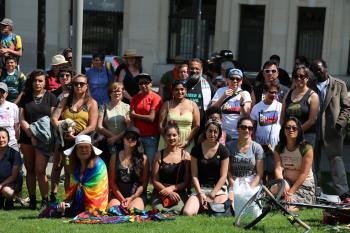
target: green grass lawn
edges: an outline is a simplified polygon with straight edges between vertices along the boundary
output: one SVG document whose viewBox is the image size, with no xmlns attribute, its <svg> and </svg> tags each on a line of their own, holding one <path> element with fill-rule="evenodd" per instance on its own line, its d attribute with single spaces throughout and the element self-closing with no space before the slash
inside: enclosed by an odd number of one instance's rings
<svg viewBox="0 0 350 233">
<path fill-rule="evenodd" d="M 67 233 L 84 232 L 130 232 L 132 233 L 145 232 L 149 233 L 154 232 L 167 232 L 171 233 L 178 232 L 182 232 L 186 233 L 191 232 L 209 233 L 216 232 L 279 232 L 285 233 L 294 232 L 303 232 L 303 229 L 296 224 L 294 226 L 290 224 L 286 217 L 279 212 L 268 215 L 251 230 L 247 231 L 233 226 L 234 217 L 220 218 L 209 217 L 206 215 L 200 215 L 192 217 L 177 216 L 175 221 L 154 222 L 132 223 L 126 223 L 110 225 L 83 225 L 68 223 L 66 219 L 37 219 L 39 212 L 20 207 L 15 203 L 15 210 L 7 211 L 0 210 L 0 233 L 34 232 L 42 233 L 47 232 L 63 232 Z M 300 219 L 307 223 L 312 228 L 311 232 L 350 232 L 350 229 L 346 230 L 344 225 L 339 227 L 329 226 L 321 224 L 322 214 L 322 210 L 310 209 L 300 211 L 299 215 Z M 23 197 L 27 196 L 25 185 L 23 185 Z M 62 186 L 58 197 L 63 198 Z M 39 189 L 36 194 L 39 196 Z"/>
<path fill-rule="evenodd" d="M 41 232 L 103 232 L 131 232 L 135 233 L 142 232 L 167 232 L 171 233 L 178 232 L 199 232 L 203 233 L 210 232 L 242 232 L 242 229 L 233 227 L 234 218 L 215 218 L 202 215 L 191 217 L 178 216 L 175 221 L 134 223 L 127 223 L 111 225 L 85 225 L 73 224 L 65 222 L 68 219 L 40 219 L 36 218 L 38 212 L 25 209 L 18 209 L 10 211 L 0 211 L 0 232 Z M 263 219 L 254 229 L 246 232 L 303 232 L 303 229 L 298 226 L 292 226 L 282 214 L 277 213 L 270 214 Z M 304 210 L 300 212 L 300 218 L 312 227 L 312 232 L 339 232 L 331 229 L 327 226 L 320 224 L 322 213 L 320 210 Z"/>
</svg>

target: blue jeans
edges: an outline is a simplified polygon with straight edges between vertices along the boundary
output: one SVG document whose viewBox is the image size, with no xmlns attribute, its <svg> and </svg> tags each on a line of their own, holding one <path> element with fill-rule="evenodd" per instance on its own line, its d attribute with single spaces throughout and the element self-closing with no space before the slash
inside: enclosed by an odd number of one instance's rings
<svg viewBox="0 0 350 233">
<path fill-rule="evenodd" d="M 149 161 L 149 164 L 152 164 L 153 157 L 157 151 L 158 150 L 159 136 L 149 136 L 147 137 L 140 137 L 140 140 L 143 146 L 144 152 L 146 154 Z"/>
</svg>

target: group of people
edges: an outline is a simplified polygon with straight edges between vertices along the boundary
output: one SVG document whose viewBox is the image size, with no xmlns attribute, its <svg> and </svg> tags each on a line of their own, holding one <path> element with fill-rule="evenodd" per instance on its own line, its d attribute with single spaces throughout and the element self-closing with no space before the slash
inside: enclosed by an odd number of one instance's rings
<svg viewBox="0 0 350 233">
<path fill-rule="evenodd" d="M 350 112 L 350 104 L 345 83 L 328 74 L 326 62 L 319 58 L 310 64 L 296 64 L 291 77 L 279 78 L 282 72 L 277 60 L 278 56 L 273 56 L 264 64 L 256 82 L 251 85 L 228 49 L 223 51 L 218 61 L 219 72 L 204 76 L 202 60 L 195 58 L 187 61 L 177 56 L 174 69 L 166 73 L 161 79 L 158 93 L 152 88 L 153 76 L 142 72 L 142 57 L 133 50 L 126 51 L 123 57 L 125 63 L 116 69 L 104 62 L 104 55 L 100 53 L 93 54 L 92 67 L 83 74 L 75 74 L 71 67 L 72 49 L 68 49 L 52 58 L 52 70 L 47 73 L 42 70 L 33 70 L 25 78 L 16 65 L 18 60 L 6 57 L 2 73 L 8 75 L 0 80 L 0 207 L 12 208 L 14 199 L 21 199 L 22 162 L 21 153 L 27 173 L 25 178 L 29 196 L 29 208 L 37 209 L 36 185 L 38 181 L 41 198 L 41 208 L 47 207 L 49 202 L 56 202 L 61 171 L 64 167 L 65 178 L 64 187 L 67 198 L 57 205 L 57 210 L 66 216 L 73 216 L 85 210 L 106 209 L 118 204 L 125 208 L 144 209 L 147 203 L 161 210 L 191 215 L 208 209 L 208 202 L 223 203 L 234 198 L 234 188 L 237 178 L 246 178 L 252 190 L 270 179 L 284 179 L 286 183 L 284 194 L 285 200 L 313 203 L 316 196 L 315 189 L 319 184 L 321 150 L 330 161 L 334 187 L 339 195 L 348 195 L 349 190 L 342 155 L 344 134 Z M 50 156 L 54 156 L 50 190 L 46 170 Z M 4 35 L 6 23 L 12 23 L 4 19 L 0 24 Z M 147 195 L 149 181 L 153 186 L 151 195 Z M 13 77 L 19 77 L 14 83 Z"/>
</svg>

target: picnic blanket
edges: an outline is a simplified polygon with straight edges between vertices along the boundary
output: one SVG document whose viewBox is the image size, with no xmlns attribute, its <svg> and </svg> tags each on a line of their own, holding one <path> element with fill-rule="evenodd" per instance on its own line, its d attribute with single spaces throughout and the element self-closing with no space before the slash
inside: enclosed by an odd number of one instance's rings
<svg viewBox="0 0 350 233">
<path fill-rule="evenodd" d="M 86 211 L 81 213 L 69 221 L 70 223 L 81 224 L 116 224 L 128 222 L 137 222 L 154 221 L 175 220 L 174 215 L 169 213 L 162 213 L 157 209 L 153 209 L 149 211 L 141 210 L 136 208 L 124 209 L 119 205 L 115 205 L 110 208 L 107 213 L 96 209 L 93 211 Z"/>
</svg>

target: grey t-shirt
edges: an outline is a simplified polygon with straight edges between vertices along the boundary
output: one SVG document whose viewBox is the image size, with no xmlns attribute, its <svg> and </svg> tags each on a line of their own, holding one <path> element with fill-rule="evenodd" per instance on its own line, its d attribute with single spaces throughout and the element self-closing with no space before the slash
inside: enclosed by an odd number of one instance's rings
<svg viewBox="0 0 350 233">
<path fill-rule="evenodd" d="M 256 173 L 256 161 L 264 159 L 264 152 L 260 144 L 257 143 L 253 141 L 252 142 L 246 153 L 239 152 L 237 146 L 237 141 L 235 140 L 227 143 L 227 147 L 230 153 L 230 163 L 229 168 L 232 175 L 232 176 L 237 177 L 245 177 L 253 175 L 257 174 Z"/>
</svg>

